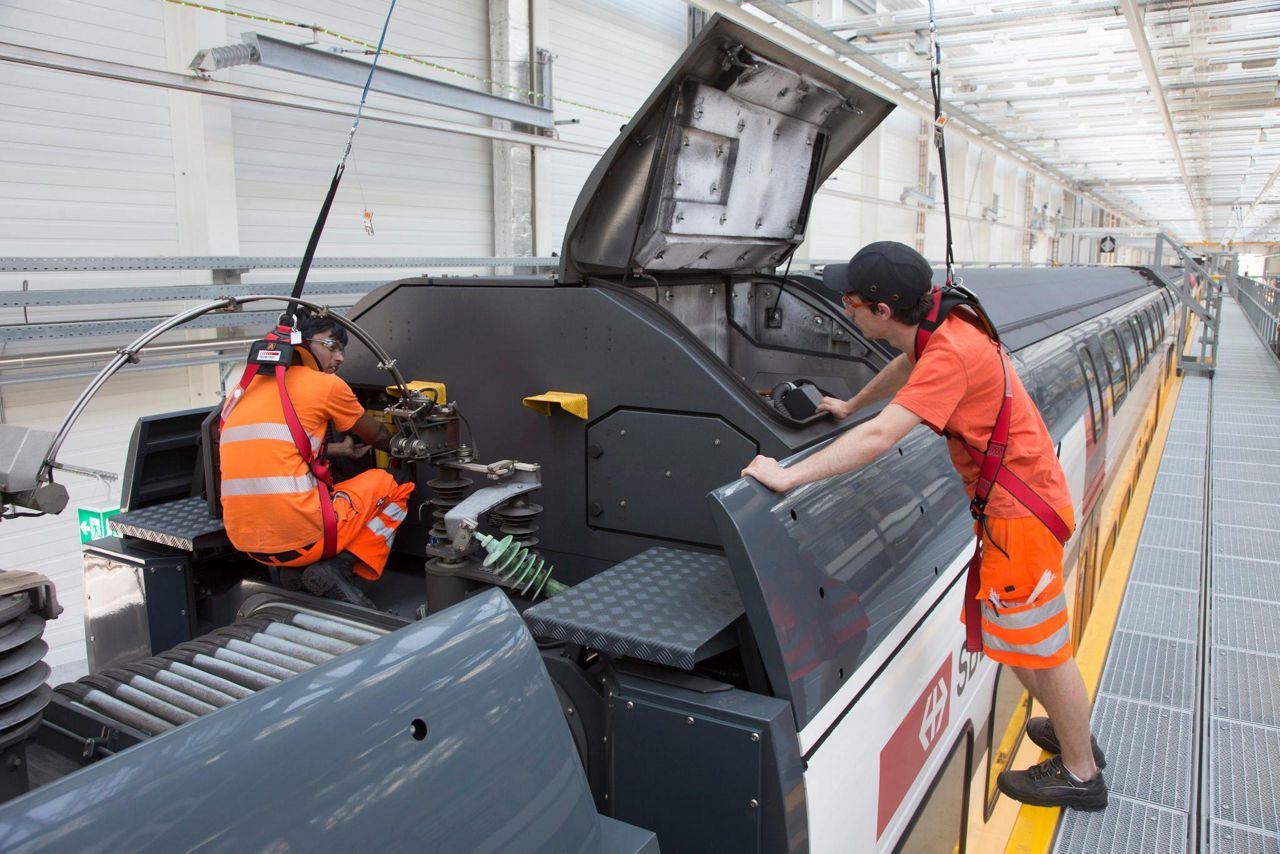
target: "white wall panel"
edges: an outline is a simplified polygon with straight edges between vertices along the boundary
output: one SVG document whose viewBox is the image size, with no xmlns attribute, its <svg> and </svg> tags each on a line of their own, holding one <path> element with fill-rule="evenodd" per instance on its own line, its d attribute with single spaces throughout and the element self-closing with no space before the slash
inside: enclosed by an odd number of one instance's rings
<svg viewBox="0 0 1280 854">
<path fill-rule="evenodd" d="M 65 253 L 73 241 L 79 254 L 171 254 L 177 250 L 176 202 L 167 95 L 163 90 L 9 64 L 0 80 L 0 255 L 53 255 Z M 7 40 L 46 50 L 83 53 L 100 59 L 155 66 L 163 61 L 164 48 L 159 5 L 121 2 L 65 2 L 53 8 L 36 0 L 13 0 L 0 7 L 0 26 Z"/>
<path fill-rule="evenodd" d="M 619 0 L 555 0 L 551 4 L 551 44 L 538 46 L 550 48 L 555 56 L 553 74 L 556 119 L 578 119 L 580 124 L 559 126 L 560 138 L 607 148 L 633 114 L 638 109 L 688 43 L 688 5 L 677 0 L 647 0 L 644 4 Z M 552 193 L 552 240 L 557 252 L 563 242 L 564 230 L 578 193 L 599 158 L 558 151 L 550 153 Z"/>
<path fill-rule="evenodd" d="M 484 139 L 362 121 L 317 254 L 324 256 L 492 255 L 493 249 L 491 144 Z M 352 118 L 239 102 L 231 106 L 241 253 L 248 255 L 301 255 L 346 141 Z M 486 74 L 489 47 L 487 3 L 473 0 L 464 3 L 418 2 L 397 4 L 384 47 L 482 78 Z M 311 23 L 376 45 L 388 5 L 384 2 L 284 3 L 267 1 L 233 6 L 292 21 Z M 353 115 L 360 90 L 263 68 L 232 68 L 229 79 L 252 86 L 281 87 L 352 104 Z M 239 32 L 256 31 L 301 44 L 311 38 L 308 30 L 227 17 L 227 43 L 239 42 Z M 383 57 L 380 65 L 481 91 L 489 91 L 482 81 L 394 57 Z M 485 121 L 469 114 L 370 92 L 369 103 L 476 124 Z M 375 234 L 365 233 L 363 212 L 370 210 Z M 322 34 L 326 47 L 344 44 Z M 315 280 L 332 275 L 317 269 Z"/>
<path fill-rule="evenodd" d="M 6 64 L 0 78 L 0 256 L 162 256 L 182 253 L 169 94 L 163 90 L 51 70 Z M 163 4 L 115 0 L 50 4 L 36 0 L 8 0 L 0 9 L 3 39 L 36 48 L 149 67 L 165 67 Z M 85 669 L 77 508 L 84 505 L 118 505 L 119 488 L 77 475 L 59 474 L 70 493 L 70 504 L 61 516 L 7 520 L 0 527 L 0 568 L 38 570 L 53 579 L 66 612 L 47 629 L 54 684 L 82 675 Z M 58 459 L 120 474 L 132 425 L 140 413 L 186 408 L 203 395 L 200 382 L 192 386 L 186 370 L 140 372 L 113 380 L 85 412 Z M 88 380 L 0 387 L 0 419 L 7 423 L 55 430 Z M 177 282 L 178 273 L 0 274 L 0 289 L 51 289 L 102 286 L 162 286 Z M 103 308 L 34 308 L 26 314 L 31 322 L 103 317 Z M 49 346 L 6 343 L 0 350 L 7 354 Z M 0 322 L 21 322 L 21 309 L 9 310 Z"/>
</svg>

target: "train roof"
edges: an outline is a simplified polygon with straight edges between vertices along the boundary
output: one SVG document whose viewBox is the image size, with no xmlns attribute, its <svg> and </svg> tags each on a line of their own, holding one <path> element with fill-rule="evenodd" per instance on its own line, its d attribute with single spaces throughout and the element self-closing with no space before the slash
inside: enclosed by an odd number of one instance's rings
<svg viewBox="0 0 1280 854">
<path fill-rule="evenodd" d="M 1152 287 L 1161 286 L 1160 275 L 1169 278 L 1169 267 L 1158 272 L 1146 267 L 1080 267 L 1014 268 L 964 268 L 956 271 L 957 281 L 977 295 L 996 326 L 1007 349 L 1016 351 L 1109 311 L 1152 291 Z M 945 270 L 935 269 L 934 282 L 939 286 L 945 282 Z"/>
</svg>

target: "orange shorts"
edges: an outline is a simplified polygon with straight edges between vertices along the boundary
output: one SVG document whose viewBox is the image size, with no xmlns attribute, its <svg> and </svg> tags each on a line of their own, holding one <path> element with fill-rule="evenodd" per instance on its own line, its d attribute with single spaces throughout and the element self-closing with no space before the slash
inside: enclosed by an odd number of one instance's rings
<svg viewBox="0 0 1280 854">
<path fill-rule="evenodd" d="M 395 531 L 407 515 L 407 503 L 414 488 L 413 482 L 398 484 L 389 472 L 379 469 L 370 469 L 352 478 L 335 484 L 333 495 L 333 504 L 337 518 L 336 552 L 348 551 L 357 558 L 353 570 L 365 579 L 378 580 L 390 554 Z M 321 559 L 323 552 L 323 539 L 298 548 L 292 553 L 266 556 L 249 554 L 266 565 L 292 567 L 305 567 Z"/>
<path fill-rule="evenodd" d="M 1050 668 L 1069 660 L 1073 652 L 1063 580 L 1063 547 L 1045 524 L 1033 516 L 1008 519 L 988 518 L 980 572 L 979 598 L 981 602 L 982 634 L 986 654 L 994 660 L 1015 666 L 1036 669 Z M 1069 506 L 1058 510 L 1059 515 L 1074 530 L 1073 509 Z"/>
</svg>

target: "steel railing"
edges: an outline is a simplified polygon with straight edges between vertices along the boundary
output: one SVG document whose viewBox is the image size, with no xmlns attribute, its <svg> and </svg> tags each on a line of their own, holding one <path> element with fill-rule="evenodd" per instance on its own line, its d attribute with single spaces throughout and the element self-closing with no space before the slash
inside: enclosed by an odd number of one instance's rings
<svg viewBox="0 0 1280 854">
<path fill-rule="evenodd" d="M 1228 271 L 1225 276 L 1227 287 L 1243 311 L 1249 323 L 1272 354 L 1280 358 L 1280 287 L 1271 283 L 1256 280 Z"/>
<path fill-rule="evenodd" d="M 249 294 L 289 295 L 293 281 L 242 283 L 242 276 L 253 271 L 295 271 L 301 259 L 289 257 L 169 256 L 165 257 L 0 257 L 0 273 L 23 274 L 22 289 L 0 290 L 0 312 L 7 310 L 14 320 L 0 323 L 0 385 L 80 377 L 95 373 L 82 365 L 104 362 L 116 355 L 116 342 L 130 339 L 184 308 L 180 305 Z M 393 279 L 468 268 L 488 273 L 513 272 L 529 275 L 548 275 L 556 270 L 559 259 L 552 257 L 351 257 L 316 259 L 312 268 L 350 271 L 354 275 L 337 280 L 309 282 L 304 295 L 344 315 L 363 295 Z M 210 338 L 157 345 L 149 353 L 167 357 L 160 364 L 150 360 L 149 369 L 183 367 L 240 360 L 251 339 L 245 335 L 271 325 L 278 313 L 269 311 L 236 311 L 203 316 L 182 328 L 211 330 Z M 201 284 L 155 282 L 153 276 L 135 286 L 122 286 L 118 272 L 208 271 L 209 282 Z M 65 274 L 111 273 L 101 286 L 62 288 Z M 52 314 L 60 309 L 93 317 L 68 319 Z M 47 274 L 58 278 L 42 281 Z"/>
</svg>

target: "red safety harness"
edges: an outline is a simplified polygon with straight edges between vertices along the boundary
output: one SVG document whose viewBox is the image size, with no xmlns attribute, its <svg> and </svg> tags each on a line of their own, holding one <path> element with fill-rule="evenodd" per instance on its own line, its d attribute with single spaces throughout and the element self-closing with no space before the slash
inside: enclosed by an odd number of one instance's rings
<svg viewBox="0 0 1280 854">
<path fill-rule="evenodd" d="M 225 426 L 225 422 L 254 377 L 274 374 L 285 420 L 294 444 L 316 480 L 323 525 L 323 559 L 333 557 L 337 550 L 337 517 L 332 501 L 333 483 L 327 460 L 313 454 L 309 435 L 301 425 L 286 388 L 285 377 L 287 368 L 291 363 L 295 346 L 302 342 L 300 334 L 282 318 L 276 329 L 251 345 L 246 369 L 237 388 L 233 389 L 222 410 L 220 427 Z"/>
<path fill-rule="evenodd" d="M 1009 440 L 1012 402 L 1012 385 L 1008 366 L 994 325 L 974 294 L 958 285 L 944 290 L 935 288 L 933 305 L 928 315 L 918 328 L 915 345 L 915 357 L 917 362 L 933 334 L 953 309 L 963 305 L 975 314 L 996 348 L 1004 377 L 1004 397 L 996 417 L 992 433 L 985 451 L 981 451 L 946 430 L 935 431 L 947 438 L 959 441 L 980 469 L 970 508 L 971 516 L 979 522 L 975 552 L 970 562 L 965 592 L 966 650 L 979 653 L 982 649 L 979 601 L 980 571 L 986 522 L 985 510 L 993 485 L 1000 485 L 1042 522 L 1065 547 L 1071 533 L 1070 527 L 1050 505 L 1030 487 L 1002 465 Z"/>
</svg>

